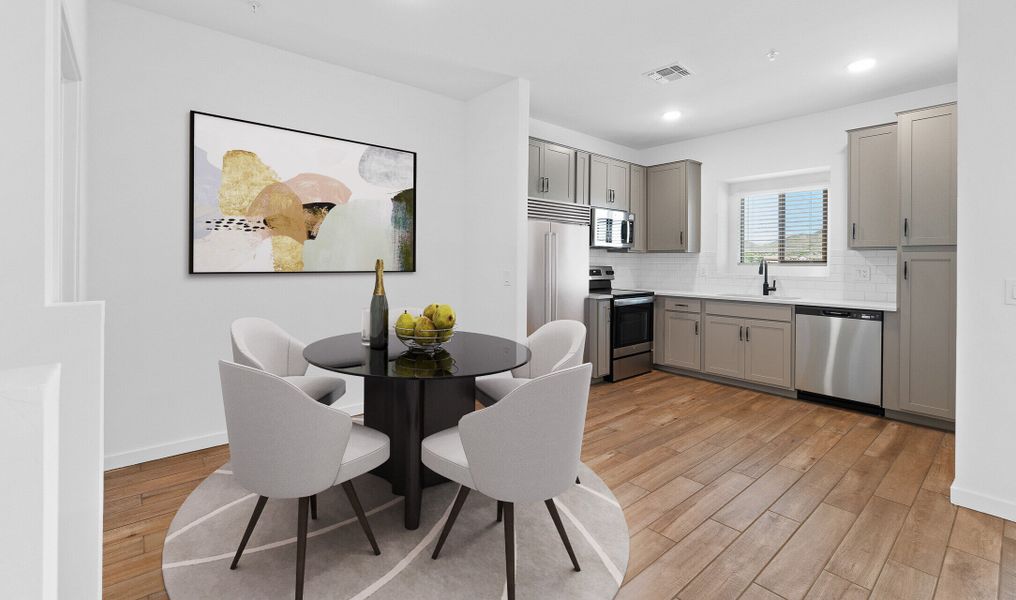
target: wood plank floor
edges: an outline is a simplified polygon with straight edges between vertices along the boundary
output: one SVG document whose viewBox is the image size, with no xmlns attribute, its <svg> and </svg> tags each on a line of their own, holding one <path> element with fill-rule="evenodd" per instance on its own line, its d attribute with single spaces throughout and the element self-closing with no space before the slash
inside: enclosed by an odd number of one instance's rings
<svg viewBox="0 0 1016 600">
<path fill-rule="evenodd" d="M 942 432 L 828 407 L 658 372 L 623 382 L 592 387 L 582 459 L 608 483 L 624 507 L 632 538 L 629 568 L 618 599 L 747 599 L 751 600 L 960 599 L 1016 598 L 1016 523 L 950 505 L 948 494 L 953 477 L 954 436 Z M 104 571 L 105 599 L 166 599 L 161 576 L 161 546 L 168 524 L 184 499 L 207 475 L 229 459 L 224 446 L 107 472 L 106 477 Z"/>
</svg>

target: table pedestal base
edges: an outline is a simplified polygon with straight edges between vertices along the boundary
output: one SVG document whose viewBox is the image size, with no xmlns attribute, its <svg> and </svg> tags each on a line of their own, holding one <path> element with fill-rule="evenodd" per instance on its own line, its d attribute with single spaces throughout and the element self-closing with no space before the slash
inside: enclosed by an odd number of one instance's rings
<svg viewBox="0 0 1016 600">
<path fill-rule="evenodd" d="M 365 378 L 364 425 L 389 435 L 391 445 L 390 459 L 372 472 L 392 483 L 392 492 L 405 497 L 405 528 L 412 530 L 419 528 L 422 488 L 448 481 L 422 465 L 421 459 L 421 442 L 424 437 L 456 425 L 461 417 L 475 409 L 475 378 L 433 379 L 393 379 Z"/>
</svg>

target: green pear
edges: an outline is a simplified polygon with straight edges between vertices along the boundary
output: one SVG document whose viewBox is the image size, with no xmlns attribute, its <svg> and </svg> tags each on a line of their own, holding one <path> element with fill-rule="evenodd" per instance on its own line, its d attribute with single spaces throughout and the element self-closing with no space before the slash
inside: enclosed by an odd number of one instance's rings
<svg viewBox="0 0 1016 600">
<path fill-rule="evenodd" d="M 436 311 L 440 305 L 436 303 L 428 305 L 423 311 L 423 315 L 429 319 L 433 319 Z"/>
<path fill-rule="evenodd" d="M 456 322 L 456 314 L 450 305 L 444 304 L 440 304 L 437 308 L 432 319 L 436 328 L 440 330 L 449 330 L 453 328 Z"/>
<path fill-rule="evenodd" d="M 422 316 L 416 319 L 415 328 L 415 335 L 418 342 L 423 343 L 433 343 L 428 341 L 437 336 L 433 322 L 426 316 Z"/>
<path fill-rule="evenodd" d="M 395 325 L 395 332 L 400 338 L 414 335 L 416 323 L 414 318 L 408 311 L 404 311 L 397 319 Z"/>
</svg>

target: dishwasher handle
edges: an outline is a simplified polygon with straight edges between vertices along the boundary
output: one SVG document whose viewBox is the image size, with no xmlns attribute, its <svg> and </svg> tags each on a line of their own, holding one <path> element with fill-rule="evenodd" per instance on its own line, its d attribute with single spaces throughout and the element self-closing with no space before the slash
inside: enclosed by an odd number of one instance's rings
<svg viewBox="0 0 1016 600">
<path fill-rule="evenodd" d="M 828 309 L 822 311 L 822 316 L 847 318 L 851 316 L 851 313 L 848 311 L 836 310 Z"/>
<path fill-rule="evenodd" d="M 883 320 L 884 312 L 876 310 L 864 310 L 841 307 L 826 307 L 806 306 L 800 305 L 795 307 L 795 311 L 797 315 L 807 315 L 830 318 L 851 319 L 879 322 Z"/>
</svg>

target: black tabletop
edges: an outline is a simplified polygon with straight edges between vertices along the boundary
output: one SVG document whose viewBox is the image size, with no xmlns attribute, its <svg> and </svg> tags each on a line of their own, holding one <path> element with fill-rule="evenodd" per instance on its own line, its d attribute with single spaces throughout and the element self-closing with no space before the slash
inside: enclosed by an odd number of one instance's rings
<svg viewBox="0 0 1016 600">
<path fill-rule="evenodd" d="M 391 337 L 387 350 L 373 350 L 363 344 L 359 333 L 347 334 L 323 339 L 306 346 L 303 355 L 309 363 L 323 369 L 344 374 L 367 377 L 418 379 L 476 377 L 507 371 L 527 363 L 531 352 L 523 345 L 512 340 L 484 334 L 459 331 L 438 350 L 430 352 L 410 350 L 395 337 Z"/>
</svg>

